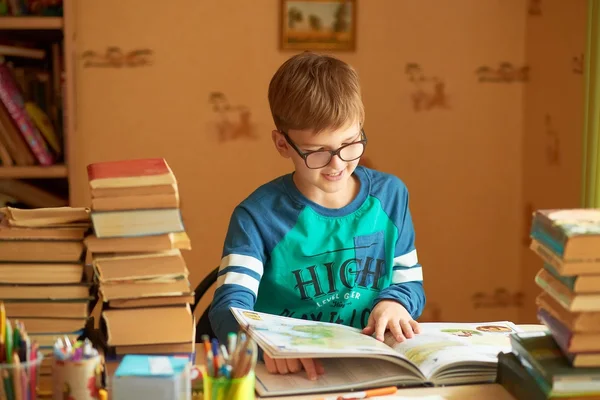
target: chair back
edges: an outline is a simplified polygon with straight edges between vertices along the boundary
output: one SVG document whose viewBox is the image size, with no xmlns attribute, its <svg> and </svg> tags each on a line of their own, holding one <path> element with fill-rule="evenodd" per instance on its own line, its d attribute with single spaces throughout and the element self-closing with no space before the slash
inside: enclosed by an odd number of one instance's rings
<svg viewBox="0 0 600 400">
<path fill-rule="evenodd" d="M 219 267 L 216 267 L 198 284 L 194 291 L 194 303 L 191 308 L 193 313 L 200 302 L 202 298 L 211 287 L 212 285 L 216 283 L 218 277 Z M 208 315 L 210 308 L 210 304 L 202 314 L 196 325 L 196 343 L 201 342 L 201 335 L 207 335 L 212 338 L 216 336 L 215 335 L 212 329 Z"/>
</svg>

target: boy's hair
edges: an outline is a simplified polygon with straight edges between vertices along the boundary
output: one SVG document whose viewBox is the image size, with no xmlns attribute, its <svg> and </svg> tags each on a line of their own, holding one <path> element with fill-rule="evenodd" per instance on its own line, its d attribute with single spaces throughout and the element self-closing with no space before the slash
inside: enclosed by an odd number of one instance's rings
<svg viewBox="0 0 600 400">
<path fill-rule="evenodd" d="M 268 97 L 270 107 L 274 122 L 278 130 L 286 132 L 291 129 L 302 130 L 310 129 L 317 133 L 327 129 L 335 130 L 346 127 L 350 123 L 358 122 L 362 128 L 364 121 L 364 110 L 358 76 L 357 72 L 348 64 L 336 58 L 311 52 L 304 52 L 292 57 L 282 64 L 272 78 L 269 86 Z"/>
</svg>

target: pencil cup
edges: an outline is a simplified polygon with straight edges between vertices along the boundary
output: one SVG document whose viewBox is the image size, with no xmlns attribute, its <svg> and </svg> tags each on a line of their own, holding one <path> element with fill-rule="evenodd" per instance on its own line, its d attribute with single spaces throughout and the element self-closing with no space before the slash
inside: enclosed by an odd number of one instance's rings
<svg viewBox="0 0 600 400">
<path fill-rule="evenodd" d="M 88 357 L 80 360 L 61 360 L 54 358 L 52 366 L 53 396 L 53 400 L 73 399 L 80 400 L 97 400 L 101 381 L 101 356 Z"/>
<path fill-rule="evenodd" d="M 5 364 L 0 364 L 0 399 L 26 399 L 37 400 L 37 384 L 39 380 L 39 372 L 41 364 L 43 360 L 43 355 L 39 353 L 34 361 Z"/>
<path fill-rule="evenodd" d="M 255 400 L 255 376 L 253 370 L 244 377 L 231 379 L 223 377 L 214 377 L 208 376 L 205 372 L 203 375 L 203 400 Z"/>
</svg>

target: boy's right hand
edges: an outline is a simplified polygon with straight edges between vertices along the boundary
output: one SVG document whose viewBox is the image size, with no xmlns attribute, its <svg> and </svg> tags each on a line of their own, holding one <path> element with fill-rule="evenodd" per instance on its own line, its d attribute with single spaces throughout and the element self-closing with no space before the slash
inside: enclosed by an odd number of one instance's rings
<svg viewBox="0 0 600 400">
<path fill-rule="evenodd" d="M 273 374 L 281 374 L 296 373 L 303 369 L 306 371 L 309 380 L 314 380 L 318 379 L 318 375 L 322 375 L 325 371 L 323 366 L 318 360 L 305 358 L 299 359 L 274 359 L 263 353 L 263 357 L 268 371 Z"/>
</svg>

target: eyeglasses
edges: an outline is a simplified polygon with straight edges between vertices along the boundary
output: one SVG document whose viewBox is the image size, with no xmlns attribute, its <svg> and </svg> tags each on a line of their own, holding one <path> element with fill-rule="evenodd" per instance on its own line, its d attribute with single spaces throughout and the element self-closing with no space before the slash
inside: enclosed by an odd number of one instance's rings
<svg viewBox="0 0 600 400">
<path fill-rule="evenodd" d="M 342 160 L 346 162 L 354 161 L 362 156 L 365 150 L 367 142 L 367 138 L 363 129 L 361 129 L 361 140 L 343 145 L 335 150 L 321 150 L 302 152 L 294 142 L 290 138 L 286 132 L 280 131 L 289 145 L 293 148 L 304 161 L 306 165 L 309 169 L 319 169 L 328 165 L 333 157 L 337 155 Z"/>
</svg>

